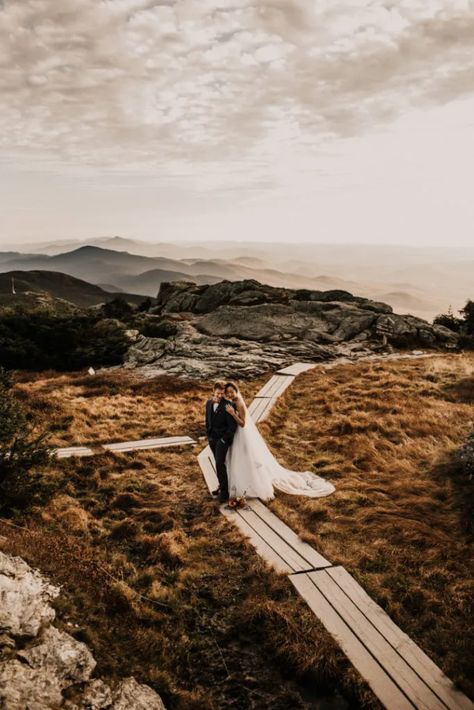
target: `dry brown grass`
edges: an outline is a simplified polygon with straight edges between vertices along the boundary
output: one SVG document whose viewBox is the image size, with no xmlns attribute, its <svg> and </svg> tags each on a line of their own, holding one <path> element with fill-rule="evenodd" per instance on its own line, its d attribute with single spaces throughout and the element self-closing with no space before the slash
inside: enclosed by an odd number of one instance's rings
<svg viewBox="0 0 474 710">
<path fill-rule="evenodd" d="M 106 454 L 86 459 L 60 461 L 48 475 L 56 480 L 58 492 L 48 505 L 24 518 L 28 531 L 0 524 L 3 550 L 23 557 L 63 587 L 57 604 L 59 625 L 89 644 L 98 662 L 97 674 L 112 678 L 134 674 L 139 680 L 150 684 L 161 694 L 170 710 L 202 710 L 262 708 L 302 710 L 319 707 L 320 698 L 328 694 L 327 707 L 334 710 L 349 707 L 337 692 L 343 691 L 351 707 L 380 707 L 335 644 L 295 592 L 287 579 L 269 570 L 235 528 L 229 525 L 209 496 L 193 452 L 157 451 L 118 455 Z"/>
<path fill-rule="evenodd" d="M 279 493 L 271 508 L 331 561 L 345 566 L 392 617 L 467 693 L 474 694 L 474 687 L 470 679 L 473 657 L 471 626 L 473 589 L 472 527 L 472 483 L 462 476 L 452 461 L 452 451 L 463 442 L 474 421 L 473 392 L 474 356 L 466 354 L 419 359 L 341 365 L 329 370 L 316 369 L 298 377 L 261 429 L 283 464 L 295 470 L 312 470 L 336 483 L 336 493 L 325 499 L 308 499 Z"/>
<path fill-rule="evenodd" d="M 133 371 L 119 370 L 96 374 L 92 377 L 79 373 L 63 375 L 51 372 L 44 377 L 29 373 L 23 374 L 15 389 L 27 405 L 52 433 L 51 444 L 62 446 L 94 444 L 163 436 L 188 435 L 195 437 L 204 435 L 203 403 L 210 395 L 213 383 L 186 382 L 173 377 L 161 377 L 146 381 L 137 378 Z M 245 394 L 252 397 L 265 379 L 243 384 Z"/>
<path fill-rule="evenodd" d="M 99 663 L 98 673 L 112 676 L 135 675 L 161 692 L 169 708 L 315 708 L 321 695 L 339 688 L 349 700 L 350 707 L 380 707 L 338 648 L 285 579 L 270 571 L 210 501 L 193 452 L 168 450 L 60 461 L 50 473 L 58 491 L 47 507 L 26 517 L 29 532 L 0 525 L 5 549 L 21 555 L 64 586 L 58 605 L 59 623 L 89 643 Z M 335 481 L 337 492 L 327 499 L 312 500 L 279 494 L 271 507 L 333 562 L 343 564 L 454 680 L 469 693 L 468 669 L 471 658 L 468 632 L 470 596 L 468 486 L 452 465 L 448 454 L 462 442 L 474 417 L 472 406 L 472 357 L 455 355 L 410 361 L 365 363 L 309 372 L 297 378 L 262 428 L 279 459 L 292 468 L 314 470 Z M 33 413 L 52 423 L 58 445 L 89 443 L 163 435 L 203 433 L 203 402 L 209 394 L 209 385 L 162 378 L 152 382 L 137 381 L 131 373 L 117 371 L 91 379 L 78 375 L 23 376 L 16 388 Z M 244 394 L 249 401 L 262 381 L 246 384 Z M 338 699 L 331 708 L 347 707 Z"/>
</svg>

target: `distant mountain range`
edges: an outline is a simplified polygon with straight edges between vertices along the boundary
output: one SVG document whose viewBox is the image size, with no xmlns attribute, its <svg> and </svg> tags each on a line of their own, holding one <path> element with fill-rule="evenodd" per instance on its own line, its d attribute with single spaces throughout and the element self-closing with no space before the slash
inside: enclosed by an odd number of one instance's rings
<svg viewBox="0 0 474 710">
<path fill-rule="evenodd" d="M 24 303 L 34 303 L 60 300 L 76 306 L 87 307 L 101 304 L 109 301 L 119 295 L 132 304 L 138 304 L 143 300 L 143 296 L 134 294 L 120 293 L 111 293 L 97 286 L 63 273 L 50 271 L 11 271 L 4 273 L 0 273 L 0 305 L 12 305 L 19 302 Z"/>
<path fill-rule="evenodd" d="M 0 253 L 0 272 L 15 270 L 55 271 L 79 278 L 113 292 L 125 291 L 155 297 L 162 281 L 191 280 L 199 284 L 212 284 L 225 279 L 231 280 L 254 279 L 266 285 L 320 290 L 341 289 L 372 299 L 387 302 L 399 313 L 411 313 L 430 320 L 437 314 L 446 311 L 450 305 L 456 310 L 464 305 L 468 297 L 474 298 L 474 248 L 421 247 L 363 244 L 293 244 L 254 242 L 154 243 L 114 236 L 85 241 L 71 240 L 19 245 Z"/>
<path fill-rule="evenodd" d="M 127 252 L 87 245 L 68 252 L 53 255 L 25 254 L 10 252 L 0 253 L 0 271 L 16 269 L 58 271 L 97 284 L 110 284 L 117 292 L 123 289 L 150 296 L 156 296 L 161 283 L 165 281 L 191 280 L 199 284 L 213 284 L 225 279 L 231 280 L 252 279 L 275 286 L 318 288 L 342 288 L 349 289 L 358 285 L 339 279 L 317 278 L 284 272 L 262 266 L 260 260 L 254 260 L 252 266 L 247 265 L 243 259 L 226 260 L 222 259 L 193 259 L 189 258 L 178 260 L 166 257 L 148 257 Z"/>
</svg>

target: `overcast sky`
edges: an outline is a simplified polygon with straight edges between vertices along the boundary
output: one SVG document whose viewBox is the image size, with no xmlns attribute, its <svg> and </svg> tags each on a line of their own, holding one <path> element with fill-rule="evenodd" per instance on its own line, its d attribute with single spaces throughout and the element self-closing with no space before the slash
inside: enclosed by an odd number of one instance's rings
<svg viewBox="0 0 474 710">
<path fill-rule="evenodd" d="M 472 242 L 474 219 L 474 2 L 461 0 L 85 0 L 0 0 L 0 242 L 117 235 L 155 240 L 221 239 L 466 245 Z"/>
</svg>

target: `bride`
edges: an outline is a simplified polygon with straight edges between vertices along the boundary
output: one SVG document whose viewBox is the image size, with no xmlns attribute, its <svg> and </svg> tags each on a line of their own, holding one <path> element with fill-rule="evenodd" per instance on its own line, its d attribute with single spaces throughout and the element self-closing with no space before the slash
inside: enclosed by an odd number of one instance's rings
<svg viewBox="0 0 474 710">
<path fill-rule="evenodd" d="M 297 473 L 286 469 L 275 459 L 251 417 L 236 384 L 228 382 L 225 387 L 225 398 L 234 403 L 226 405 L 226 410 L 236 420 L 238 427 L 231 446 L 228 452 L 226 461 L 231 498 L 243 496 L 250 498 L 258 497 L 266 501 L 274 498 L 274 488 L 287 493 L 312 497 L 320 497 L 330 495 L 335 489 L 331 483 L 310 472 Z"/>
</svg>

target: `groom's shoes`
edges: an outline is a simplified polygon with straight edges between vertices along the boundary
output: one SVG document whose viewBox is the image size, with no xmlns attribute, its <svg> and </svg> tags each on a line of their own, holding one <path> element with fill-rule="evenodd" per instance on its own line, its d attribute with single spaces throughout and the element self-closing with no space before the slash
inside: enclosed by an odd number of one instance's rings
<svg viewBox="0 0 474 710">
<path fill-rule="evenodd" d="M 217 488 L 217 489 L 211 492 L 211 494 L 213 497 L 217 497 L 220 493 L 220 487 Z"/>
<path fill-rule="evenodd" d="M 228 502 L 229 498 L 229 494 L 222 491 L 219 491 L 219 497 L 218 499 L 221 504 Z"/>
</svg>

